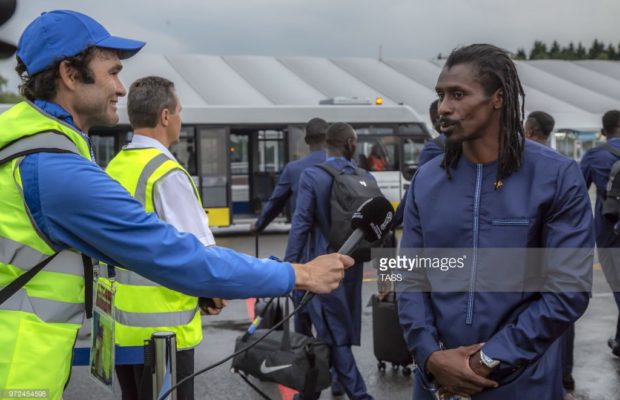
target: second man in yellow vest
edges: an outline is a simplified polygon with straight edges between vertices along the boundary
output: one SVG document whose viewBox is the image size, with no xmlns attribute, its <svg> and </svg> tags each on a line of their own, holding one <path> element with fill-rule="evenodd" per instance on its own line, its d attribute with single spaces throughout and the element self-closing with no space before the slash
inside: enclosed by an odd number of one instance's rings
<svg viewBox="0 0 620 400">
<path fill-rule="evenodd" d="M 128 190 L 131 195 L 143 204 L 147 212 L 155 212 L 159 218 L 176 227 L 179 231 L 192 233 L 207 247 L 215 244 L 199 194 L 190 174 L 176 160 L 169 148 L 179 142 L 181 127 L 181 104 L 176 94 L 173 82 L 161 77 L 150 76 L 134 81 L 129 90 L 127 111 L 134 133 L 132 140 L 108 165 L 106 172 Z M 156 331 L 174 331 L 177 338 L 177 378 L 178 382 L 194 372 L 194 348 L 202 339 L 202 327 L 197 298 L 171 290 L 126 269 L 115 268 L 116 297 L 114 302 L 116 323 L 115 328 L 115 342 L 121 349 L 125 365 L 116 365 L 116 371 L 124 399 L 151 398 L 150 385 L 142 385 L 144 370 L 142 348 L 144 342 Z M 179 400 L 190 400 L 194 398 L 193 378 L 180 387 L 176 395 Z M 218 313 L 223 304 L 221 299 L 213 299 L 218 309 L 210 309 L 210 313 Z"/>
</svg>

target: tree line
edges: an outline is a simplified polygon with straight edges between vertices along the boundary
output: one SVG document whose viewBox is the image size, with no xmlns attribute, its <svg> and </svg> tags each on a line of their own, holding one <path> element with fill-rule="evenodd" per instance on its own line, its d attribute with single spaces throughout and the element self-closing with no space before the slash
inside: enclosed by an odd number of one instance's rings
<svg viewBox="0 0 620 400">
<path fill-rule="evenodd" d="M 587 59 L 610 60 L 620 60 L 620 43 L 616 46 L 611 43 L 606 45 L 603 41 L 595 39 L 589 48 L 584 47 L 581 41 L 576 45 L 572 42 L 565 46 L 561 46 L 555 39 L 549 47 L 542 41 L 535 41 L 528 55 L 525 49 L 520 48 L 514 56 L 515 59 L 522 60 L 552 59 L 567 60 L 583 60 Z"/>
<path fill-rule="evenodd" d="M 8 83 L 7 79 L 0 75 L 0 103 L 7 103 L 9 104 L 16 103 L 23 100 L 21 96 L 15 93 L 8 91 L 6 91 L 6 87 Z"/>
</svg>

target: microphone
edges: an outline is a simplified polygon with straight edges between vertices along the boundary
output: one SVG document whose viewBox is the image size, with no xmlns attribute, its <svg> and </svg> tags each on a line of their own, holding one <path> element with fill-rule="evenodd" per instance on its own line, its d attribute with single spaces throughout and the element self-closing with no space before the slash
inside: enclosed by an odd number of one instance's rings
<svg viewBox="0 0 620 400">
<path fill-rule="evenodd" d="M 340 248 L 337 252 L 346 255 L 351 255 L 362 240 L 365 240 L 371 243 L 382 239 L 391 226 L 394 215 L 394 208 L 386 198 L 381 196 L 368 199 L 360 205 L 352 217 L 351 223 L 351 227 L 354 231 Z"/>
</svg>

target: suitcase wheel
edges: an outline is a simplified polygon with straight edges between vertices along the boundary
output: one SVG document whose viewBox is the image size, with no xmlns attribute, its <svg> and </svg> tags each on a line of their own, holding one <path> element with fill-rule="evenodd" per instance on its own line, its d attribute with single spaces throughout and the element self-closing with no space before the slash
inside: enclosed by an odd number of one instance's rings
<svg viewBox="0 0 620 400">
<path fill-rule="evenodd" d="M 386 365 L 383 361 L 379 361 L 377 365 L 378 370 L 381 372 L 385 372 L 386 369 Z"/>
<path fill-rule="evenodd" d="M 399 365 L 397 364 L 392 364 L 392 371 L 395 372 L 399 370 Z"/>
<path fill-rule="evenodd" d="M 402 375 L 406 377 L 410 376 L 412 372 L 411 368 L 407 367 L 403 367 L 402 371 Z"/>
</svg>

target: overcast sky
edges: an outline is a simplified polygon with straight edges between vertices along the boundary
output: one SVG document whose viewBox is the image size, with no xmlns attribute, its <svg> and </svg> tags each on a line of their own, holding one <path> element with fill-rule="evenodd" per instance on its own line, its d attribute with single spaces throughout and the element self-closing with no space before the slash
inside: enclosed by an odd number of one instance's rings
<svg viewBox="0 0 620 400">
<path fill-rule="evenodd" d="M 306 55 L 332 57 L 345 56 L 377 57 L 382 45 L 383 57 L 434 58 L 439 53 L 446 55 L 456 46 L 477 42 L 489 42 L 515 52 L 520 46 L 529 50 L 534 40 L 538 39 L 549 42 L 557 40 L 564 45 L 571 41 L 589 46 L 595 38 L 618 44 L 620 40 L 620 0 L 444 0 L 172 0 L 167 1 L 145 0 L 18 0 L 18 8 L 14 17 L 0 29 L 0 37 L 16 43 L 25 26 L 43 11 L 63 8 L 84 12 L 101 22 L 112 34 L 147 41 L 144 52 L 173 54 L 184 53 L 202 53 L 218 55 L 242 54 L 280 56 Z M 0 74 L 10 79 L 10 87 L 17 85 L 12 61 L 0 63 Z"/>
</svg>

